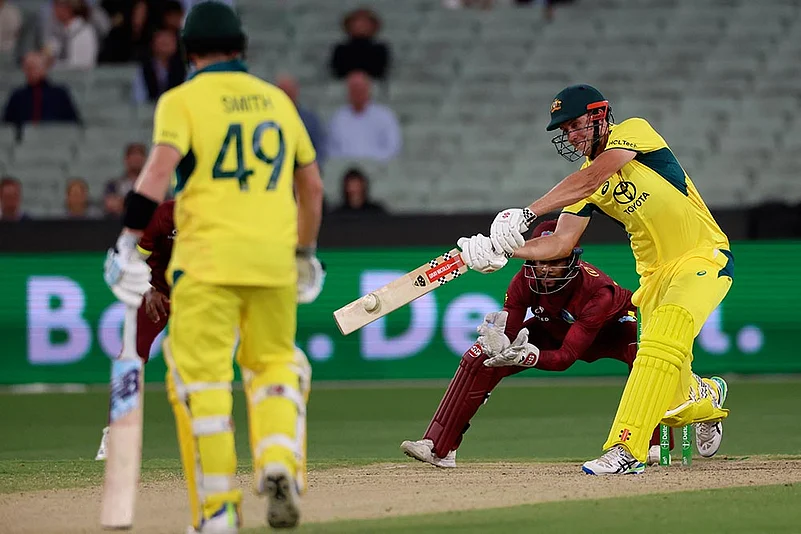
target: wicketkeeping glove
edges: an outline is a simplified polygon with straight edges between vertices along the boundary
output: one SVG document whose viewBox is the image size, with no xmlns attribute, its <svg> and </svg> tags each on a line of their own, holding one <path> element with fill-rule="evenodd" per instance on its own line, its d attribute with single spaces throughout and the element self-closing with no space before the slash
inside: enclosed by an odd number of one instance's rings
<svg viewBox="0 0 801 534">
<path fill-rule="evenodd" d="M 482 348 L 484 353 L 491 357 L 498 356 L 510 346 L 510 341 L 505 333 L 506 323 L 509 312 L 503 311 L 491 312 L 486 315 L 483 323 L 477 327 L 477 331 L 480 336 L 477 341 Z"/>
<path fill-rule="evenodd" d="M 528 329 L 522 328 L 515 339 L 500 355 L 487 359 L 484 363 L 485 366 L 490 367 L 515 366 L 530 367 L 535 367 L 538 361 L 540 351 L 535 345 L 528 343 Z"/>
</svg>

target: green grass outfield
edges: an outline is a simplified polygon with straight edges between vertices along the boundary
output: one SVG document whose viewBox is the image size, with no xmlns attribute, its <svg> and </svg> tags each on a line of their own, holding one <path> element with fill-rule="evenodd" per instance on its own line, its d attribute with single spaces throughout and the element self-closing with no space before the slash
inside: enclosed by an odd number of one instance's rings
<svg viewBox="0 0 801 534">
<path fill-rule="evenodd" d="M 797 485 L 786 487 L 744 488 L 596 501 L 550 503 L 512 508 L 382 520 L 380 528 L 370 520 L 305 526 L 307 532 L 422 532 L 525 531 L 533 523 L 547 527 L 549 532 L 574 532 L 585 528 L 593 516 L 608 515 L 597 527 L 636 532 L 639 515 L 663 510 L 672 517 L 680 515 L 686 526 L 699 525 L 710 506 L 719 506 L 729 522 L 714 530 L 732 532 L 801 532 L 801 507 L 787 504 L 801 502 L 801 491 Z M 622 386 L 552 381 L 539 383 L 522 380 L 499 386 L 489 403 L 479 411 L 460 451 L 460 462 L 495 460 L 539 461 L 584 460 L 597 456 L 610 424 Z M 107 393 L 93 393 L 24 395 L 0 394 L 1 437 L 0 442 L 0 493 L 101 484 L 103 463 L 93 461 L 106 415 Z M 406 461 L 398 449 L 401 440 L 420 438 L 444 390 L 444 384 L 410 387 L 313 389 L 309 410 L 309 450 L 311 467 L 345 466 L 380 461 Z M 801 456 L 801 379 L 731 381 L 727 407 L 731 409 L 720 454 L 735 456 L 766 455 Z M 144 479 L 174 478 L 180 473 L 173 419 L 163 391 L 147 391 L 145 405 Z M 242 470 L 249 468 L 243 394 L 235 391 L 236 434 Z M 771 518 L 763 530 L 745 518 L 749 510 Z M 678 532 L 668 525 L 657 532 Z M 776 522 L 788 517 L 786 525 Z"/>
</svg>

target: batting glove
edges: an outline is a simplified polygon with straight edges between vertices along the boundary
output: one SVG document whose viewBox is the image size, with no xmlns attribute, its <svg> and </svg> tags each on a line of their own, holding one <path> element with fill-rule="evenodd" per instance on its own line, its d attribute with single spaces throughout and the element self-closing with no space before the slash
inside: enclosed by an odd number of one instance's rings
<svg viewBox="0 0 801 534">
<path fill-rule="evenodd" d="M 468 267 L 481 273 L 485 274 L 497 271 L 506 265 L 508 260 L 505 255 L 496 253 L 489 239 L 481 234 L 477 234 L 469 238 L 465 237 L 460 238 L 457 242 L 457 246 L 462 250 L 462 257 Z"/>
<path fill-rule="evenodd" d="M 490 241 L 495 250 L 511 255 L 517 249 L 523 246 L 526 240 L 522 233 L 527 231 L 531 223 L 536 219 L 536 215 L 527 208 L 512 208 L 504 210 L 497 214 L 491 225 L 490 234 Z"/>
<path fill-rule="evenodd" d="M 104 265 L 104 280 L 116 297 L 127 306 L 138 308 L 142 300 L 142 296 L 150 289 L 150 268 L 136 250 L 137 237 L 131 233 L 125 232 L 120 235 L 114 248 L 109 249 Z"/>
<path fill-rule="evenodd" d="M 324 285 L 326 274 L 324 266 L 315 255 L 315 249 L 312 247 L 297 248 L 296 257 L 298 276 L 298 302 L 304 304 L 313 302 L 318 297 L 322 290 Z"/>
</svg>

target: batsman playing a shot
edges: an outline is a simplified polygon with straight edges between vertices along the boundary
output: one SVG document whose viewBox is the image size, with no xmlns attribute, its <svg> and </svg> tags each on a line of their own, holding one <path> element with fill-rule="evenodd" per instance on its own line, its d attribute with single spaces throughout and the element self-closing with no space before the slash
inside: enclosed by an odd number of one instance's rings
<svg viewBox="0 0 801 534">
<path fill-rule="evenodd" d="M 294 358 L 297 296 L 321 286 L 324 272 L 314 253 L 322 212 L 322 183 L 309 137 L 292 102 L 281 90 L 247 73 L 241 58 L 247 41 L 235 12 L 224 4 L 212 1 L 195 4 L 186 19 L 181 38 L 193 72 L 185 83 L 162 95 L 156 107 L 152 151 L 125 208 L 124 228 L 105 274 L 110 285 L 124 284 L 129 271 L 137 272 L 135 244 L 168 189 L 172 175 L 177 174 L 175 217 L 177 235 L 167 277 L 171 284 L 169 331 L 164 347 L 169 398 L 174 412 L 194 531 L 202 533 L 237 533 L 241 520 L 241 491 L 235 485 L 236 457 L 233 432 L 231 383 L 234 377 L 231 355 L 239 332 L 236 360 L 242 370 L 257 493 L 268 497 L 267 520 L 275 528 L 295 527 L 299 520 L 299 497 L 305 462 L 299 418 L 305 408 Z"/>
<path fill-rule="evenodd" d="M 469 266 L 481 272 L 492 272 L 505 266 L 506 258 L 500 251 L 525 260 L 547 260 L 562 257 L 573 248 L 595 211 L 601 211 L 621 223 L 629 235 L 641 283 L 631 300 L 640 309 L 642 334 L 637 355 L 601 457 L 583 464 L 583 470 L 590 474 L 622 474 L 642 472 L 651 433 L 660 421 L 674 428 L 696 423 L 698 446 L 704 456 L 712 456 L 720 446 L 723 419 L 729 414 L 723 407 L 728 389 L 723 379 L 695 381 L 691 369 L 693 341 L 712 311 L 721 303 L 732 283 L 734 261 L 727 237 L 718 226 L 695 187 L 662 137 L 643 118 L 630 118 L 615 125 L 608 102 L 597 89 L 587 85 L 565 87 L 552 101 L 547 131 L 562 129 L 553 141 L 558 153 L 570 161 L 587 157 L 580 170 L 568 176 L 545 195 L 524 209 L 503 209 L 493 221 L 488 239 L 481 234 L 471 237 L 467 246 L 474 250 Z M 558 209 L 562 209 L 555 234 L 526 241 L 522 234 L 536 217 Z"/>
<path fill-rule="evenodd" d="M 502 311 L 489 314 L 478 328 L 479 338 L 464 354 L 457 370 L 422 440 L 402 442 L 401 448 L 407 455 L 439 467 L 455 467 L 456 452 L 473 417 L 502 379 L 532 368 L 550 371 L 565 371 L 577 361 L 593 362 L 603 358 L 619 360 L 631 368 L 637 352 L 637 328 L 636 309 L 631 302 L 631 292 L 619 286 L 608 276 L 594 266 L 580 260 L 582 249 L 577 246 L 566 257 L 547 261 L 528 261 L 509 283 Z M 556 220 L 541 222 L 533 232 L 534 237 L 552 235 L 556 228 Z M 659 432 L 654 429 L 649 452 L 649 463 L 659 463 Z M 471 249 L 462 253 L 470 262 Z M 530 309 L 532 317 L 525 321 L 526 314 Z"/>
</svg>

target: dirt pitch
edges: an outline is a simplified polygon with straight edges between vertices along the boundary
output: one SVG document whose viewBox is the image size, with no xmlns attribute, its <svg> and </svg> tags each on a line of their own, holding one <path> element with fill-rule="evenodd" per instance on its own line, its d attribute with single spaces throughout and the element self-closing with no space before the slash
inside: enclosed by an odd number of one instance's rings
<svg viewBox="0 0 801 534">
<path fill-rule="evenodd" d="M 454 470 L 443 470 L 415 462 L 378 464 L 362 467 L 316 470 L 310 471 L 310 490 L 304 501 L 303 522 L 321 522 L 342 519 L 372 518 L 453 510 L 487 508 L 539 502 L 600 498 L 739 486 L 764 485 L 801 482 L 801 459 L 785 460 L 758 458 L 739 460 L 722 458 L 710 461 L 696 461 L 690 470 L 679 466 L 648 469 L 644 475 L 620 477 L 593 477 L 581 474 L 578 464 L 514 463 L 466 463 Z M 100 488 L 85 488 L 0 495 L 0 521 L 6 533 L 79 533 L 102 532 L 98 527 Z M 176 480 L 142 485 L 139 499 L 134 532 L 161 533 L 183 533 L 188 523 L 187 504 L 183 482 Z M 246 492 L 245 505 L 246 527 L 260 526 L 264 516 L 263 501 Z M 239 479 L 245 488 L 252 481 L 249 476 Z"/>
</svg>

